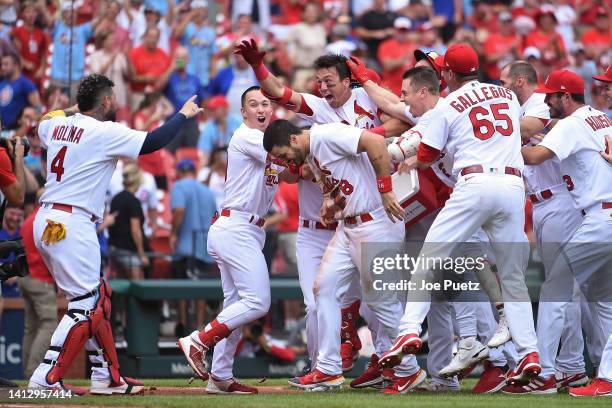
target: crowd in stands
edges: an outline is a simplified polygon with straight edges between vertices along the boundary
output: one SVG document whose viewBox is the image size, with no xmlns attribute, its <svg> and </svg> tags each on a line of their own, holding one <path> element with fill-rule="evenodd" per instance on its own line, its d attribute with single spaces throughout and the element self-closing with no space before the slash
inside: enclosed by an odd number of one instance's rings
<svg viewBox="0 0 612 408">
<path fill-rule="evenodd" d="M 152 131 L 179 110 L 183 102 L 193 95 L 205 109 L 203 116 L 190 122 L 165 150 L 141 157 L 138 162 L 120 162 L 108 193 L 107 215 L 98 227 L 107 275 L 129 279 L 158 278 L 196 278 L 215 275 L 215 267 L 206 250 L 206 237 L 210 222 L 223 197 L 228 142 L 241 122 L 240 97 L 245 89 L 258 83 L 251 68 L 242 57 L 233 53 L 235 44 L 252 37 L 266 53 L 265 62 L 271 71 L 295 90 L 318 94 L 312 63 L 320 54 L 331 53 L 361 57 L 380 74 L 385 85 L 398 94 L 403 72 L 414 65 L 414 49 L 442 53 L 454 42 L 468 42 L 480 53 L 483 81 L 497 83 L 501 67 L 511 61 L 524 58 L 533 64 L 542 80 L 553 70 L 567 66 L 582 76 L 587 84 L 586 102 L 608 113 L 600 87 L 590 78 L 612 63 L 611 0 L 171 0 L 1 0 L 0 5 L 0 54 L 1 58 L 0 109 L 3 136 L 26 136 L 30 144 L 27 166 L 27 201 L 24 208 L 8 208 L 0 232 L 3 239 L 19 236 L 21 223 L 36 208 L 36 197 L 45 181 L 46 158 L 36 134 L 37 120 L 44 112 L 73 105 L 78 83 L 87 73 L 102 73 L 114 81 L 118 104 L 117 120 L 139 130 Z M 297 190 L 295 186 L 281 185 L 268 225 L 269 232 L 265 250 L 271 272 L 296 275 L 295 238 L 297 227 Z M 300 316 L 299 306 L 285 306 L 284 317 L 289 322 Z M 3 285 L 4 296 L 18 296 L 17 285 Z M 298 119 L 280 106 L 274 114 L 279 118 Z"/>
</svg>

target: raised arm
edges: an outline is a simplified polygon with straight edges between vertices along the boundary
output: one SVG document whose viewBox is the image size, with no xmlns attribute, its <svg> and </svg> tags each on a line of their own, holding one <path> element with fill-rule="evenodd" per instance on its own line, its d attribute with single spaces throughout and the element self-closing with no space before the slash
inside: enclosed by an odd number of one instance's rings
<svg viewBox="0 0 612 408">
<path fill-rule="evenodd" d="M 395 223 L 395 218 L 402 221 L 404 217 L 404 211 L 400 205 L 392 189 L 391 174 L 392 165 L 390 156 L 388 152 L 383 138 L 379 135 L 364 130 L 361 134 L 357 149 L 358 153 L 366 152 L 375 172 L 377 179 L 377 186 L 380 193 L 383 205 L 390 219 Z"/>
<path fill-rule="evenodd" d="M 234 53 L 243 57 L 252 68 L 261 86 L 263 93 L 271 100 L 288 109 L 299 112 L 302 106 L 303 100 L 300 94 L 283 85 L 281 81 L 271 73 L 268 70 L 263 63 L 265 52 L 259 50 L 256 41 L 253 39 L 241 41 L 243 42 L 236 46 Z"/>
<path fill-rule="evenodd" d="M 406 106 L 400 99 L 399 97 L 387 89 L 377 84 L 369 78 L 365 64 L 360 60 L 352 56 L 346 63 L 351 71 L 353 78 L 360 82 L 360 83 L 369 96 L 382 111 L 400 120 L 406 120 L 405 112 Z"/>
</svg>

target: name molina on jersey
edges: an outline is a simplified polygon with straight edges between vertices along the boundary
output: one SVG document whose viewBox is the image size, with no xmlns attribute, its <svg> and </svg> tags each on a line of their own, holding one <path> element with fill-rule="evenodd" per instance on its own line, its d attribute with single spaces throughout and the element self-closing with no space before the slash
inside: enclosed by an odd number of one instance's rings
<svg viewBox="0 0 612 408">
<path fill-rule="evenodd" d="M 85 129 L 70 125 L 61 125 L 55 127 L 51 136 L 51 140 L 55 140 L 60 141 L 69 142 L 78 144 Z"/>
</svg>

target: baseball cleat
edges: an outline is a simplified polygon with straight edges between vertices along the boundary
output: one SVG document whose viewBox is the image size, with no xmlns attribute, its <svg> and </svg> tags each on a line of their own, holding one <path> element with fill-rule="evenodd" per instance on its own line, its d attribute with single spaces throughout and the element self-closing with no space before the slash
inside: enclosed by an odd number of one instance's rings
<svg viewBox="0 0 612 408">
<path fill-rule="evenodd" d="M 487 347 L 492 348 L 498 347 L 511 340 L 511 336 L 508 325 L 506 316 L 501 316 L 495 331 L 493 335 L 487 344 Z"/>
<path fill-rule="evenodd" d="M 379 362 L 380 366 L 384 368 L 391 368 L 401 363 L 402 358 L 406 354 L 415 354 L 420 349 L 422 342 L 418 335 L 413 333 L 409 333 L 398 337 L 395 341 L 390 350 L 385 353 L 380 357 Z"/>
<path fill-rule="evenodd" d="M 204 381 L 207 381 L 209 377 L 207 370 L 205 358 L 206 350 L 202 345 L 193 340 L 191 336 L 198 336 L 198 331 L 195 331 L 190 335 L 179 339 L 177 343 L 178 347 L 183 353 L 189 365 L 197 376 Z"/>
<path fill-rule="evenodd" d="M 541 367 L 539 363 L 539 357 L 537 352 L 531 352 L 521 359 L 517 365 L 513 370 L 509 370 L 506 376 L 506 383 L 509 385 L 528 385 L 531 380 L 539 375 L 541 371 Z"/>
<path fill-rule="evenodd" d="M 358 359 L 358 352 L 353 346 L 352 342 L 347 340 L 341 344 L 340 350 L 340 354 L 342 362 L 342 371 L 347 372 L 353 369 L 354 365 L 354 361 Z"/>
<path fill-rule="evenodd" d="M 508 370 L 507 366 L 505 367 L 492 366 L 494 365 L 488 361 L 484 361 L 484 369 L 478 381 L 472 390 L 473 393 L 480 394 L 490 394 L 495 393 L 502 389 L 506 384 L 506 379 L 505 375 Z"/>
<path fill-rule="evenodd" d="M 556 374 L 556 385 L 558 389 L 562 389 L 572 387 L 578 387 L 583 386 L 587 384 L 589 379 L 585 373 L 570 374 L 566 373 L 558 372 Z"/>
<path fill-rule="evenodd" d="M 474 337 L 460 339 L 458 346 L 458 351 L 448 365 L 439 371 L 439 375 L 446 378 L 454 376 L 473 365 L 487 358 L 489 354 L 489 350 Z"/>
<path fill-rule="evenodd" d="M 144 384 L 137 380 L 127 377 L 122 376 L 119 383 L 114 383 L 110 380 L 91 380 L 90 394 L 95 395 L 112 395 L 116 394 L 127 395 L 131 395 L 144 394 Z"/>
<path fill-rule="evenodd" d="M 538 395 L 551 394 L 556 394 L 557 390 L 555 377 L 551 375 L 551 376 L 547 378 L 537 377 L 533 378 L 527 385 L 508 385 L 502 388 L 501 391 L 504 394 L 511 394 L 515 395 L 530 394 Z"/>
<path fill-rule="evenodd" d="M 438 382 L 432 379 L 427 379 L 414 389 L 418 392 L 457 392 L 460 390 L 458 386 L 451 386 L 444 384 Z"/>
<path fill-rule="evenodd" d="M 341 386 L 345 380 L 342 374 L 334 375 L 329 375 L 316 369 L 303 376 L 294 378 L 288 381 L 290 386 L 302 389 L 308 391 L 326 391 L 337 388 L 341 388 Z"/>
<path fill-rule="evenodd" d="M 221 380 L 217 379 L 210 375 L 205 392 L 207 394 L 226 394 L 243 395 L 258 394 L 258 389 L 254 387 L 247 386 L 238 382 L 233 378 L 226 380 Z"/>
<path fill-rule="evenodd" d="M 379 359 L 376 354 L 372 354 L 366 370 L 360 375 L 352 381 L 351 380 L 350 387 L 353 388 L 357 388 L 376 387 L 381 385 L 385 379 L 383 371 L 379 364 Z M 389 374 L 393 378 L 393 374 L 392 370 Z"/>
<path fill-rule="evenodd" d="M 586 396 L 597 397 L 612 397 L 612 382 L 602 379 L 598 378 L 594 378 L 590 385 L 580 387 L 574 387 L 569 389 L 569 395 L 576 397 L 582 397 Z"/>
<path fill-rule="evenodd" d="M 385 388 L 381 390 L 381 394 L 404 394 L 412 390 L 418 386 L 426 380 L 427 376 L 426 372 L 420 368 L 415 374 L 406 377 L 394 376 L 391 383 Z"/>
</svg>

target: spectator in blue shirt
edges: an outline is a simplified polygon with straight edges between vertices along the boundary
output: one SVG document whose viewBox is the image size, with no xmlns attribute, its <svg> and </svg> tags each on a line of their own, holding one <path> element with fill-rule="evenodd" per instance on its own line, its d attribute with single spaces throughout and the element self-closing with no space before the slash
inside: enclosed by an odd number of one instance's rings
<svg viewBox="0 0 612 408">
<path fill-rule="evenodd" d="M 29 105 L 35 108 L 40 114 L 41 108 L 41 100 L 37 89 L 35 85 L 21 73 L 19 56 L 13 54 L 5 54 L 1 60 L 1 68 L 3 80 L 0 83 L 0 113 L 3 125 L 8 129 L 17 127 L 17 119 L 23 109 Z"/>
<path fill-rule="evenodd" d="M 159 80 L 157 83 L 157 88 L 164 91 L 165 95 L 175 108 L 175 113 L 180 110 L 185 100 L 189 99 L 191 96 L 196 95 L 196 104 L 201 104 L 204 94 L 204 90 L 197 77 L 187 72 L 186 69 L 190 59 L 189 51 L 184 47 L 179 47 L 175 50 L 174 57 L 174 62 Z M 177 148 L 182 147 L 196 147 L 198 143 L 199 131 L 196 117 L 188 120 L 182 128 L 180 132 L 165 148 L 175 153 Z"/>
<path fill-rule="evenodd" d="M 97 13 L 97 17 L 91 22 L 79 25 L 76 25 L 77 12 L 72 12 L 71 7 L 72 2 L 68 1 L 61 2 L 61 19 L 57 21 L 53 30 L 53 51 L 50 76 L 53 84 L 61 88 L 70 88 L 69 92 L 72 102 L 76 97 L 76 92 L 80 79 L 84 76 L 85 66 L 85 49 L 87 42 L 94 33 L 94 31 L 101 21 L 102 12 Z M 70 52 L 71 46 L 72 41 L 72 53 Z M 101 1 L 101 5 L 106 3 Z"/>
<path fill-rule="evenodd" d="M 182 160 L 177 165 L 177 172 L 178 180 L 174 183 L 170 195 L 170 204 L 172 211 L 172 216 L 170 242 L 171 249 L 174 251 L 172 265 L 172 275 L 174 279 L 197 279 L 204 274 L 212 272 L 214 268 L 213 260 L 207 252 L 207 238 L 212 218 L 216 211 L 216 203 L 212 192 L 208 187 L 196 180 L 196 167 L 192 160 Z M 186 302 L 182 300 L 179 304 L 179 328 L 176 329 L 177 333 L 182 333 L 187 322 Z M 197 301 L 196 306 L 196 327 L 204 326 L 205 306 L 203 301 Z"/>
<path fill-rule="evenodd" d="M 229 144 L 231 138 L 235 130 L 241 125 L 242 121 L 240 117 L 228 114 L 229 105 L 227 99 L 221 95 L 217 95 L 208 100 L 207 107 L 209 114 L 209 118 L 205 123 L 202 129 L 198 143 L 198 147 L 200 158 L 200 165 L 203 167 L 209 165 L 210 156 L 212 151 L 217 148 L 226 148 Z"/>
<path fill-rule="evenodd" d="M 233 54 L 231 57 L 231 65 L 221 70 L 213 80 L 208 89 L 209 95 L 224 95 L 227 99 L 229 106 L 229 113 L 241 117 L 241 97 L 244 90 L 252 86 L 259 85 L 254 73 L 250 66 L 241 55 Z"/>
<path fill-rule="evenodd" d="M 183 16 L 183 18 L 174 30 L 174 36 L 179 39 L 184 46 L 188 49 L 191 59 L 187 67 L 187 72 L 198 77 L 202 86 L 206 87 L 209 84 L 215 64 L 215 55 L 218 51 L 216 45 L 216 34 L 214 29 L 208 25 L 207 21 L 208 3 L 206 0 L 191 0 L 191 10 Z"/>
</svg>

